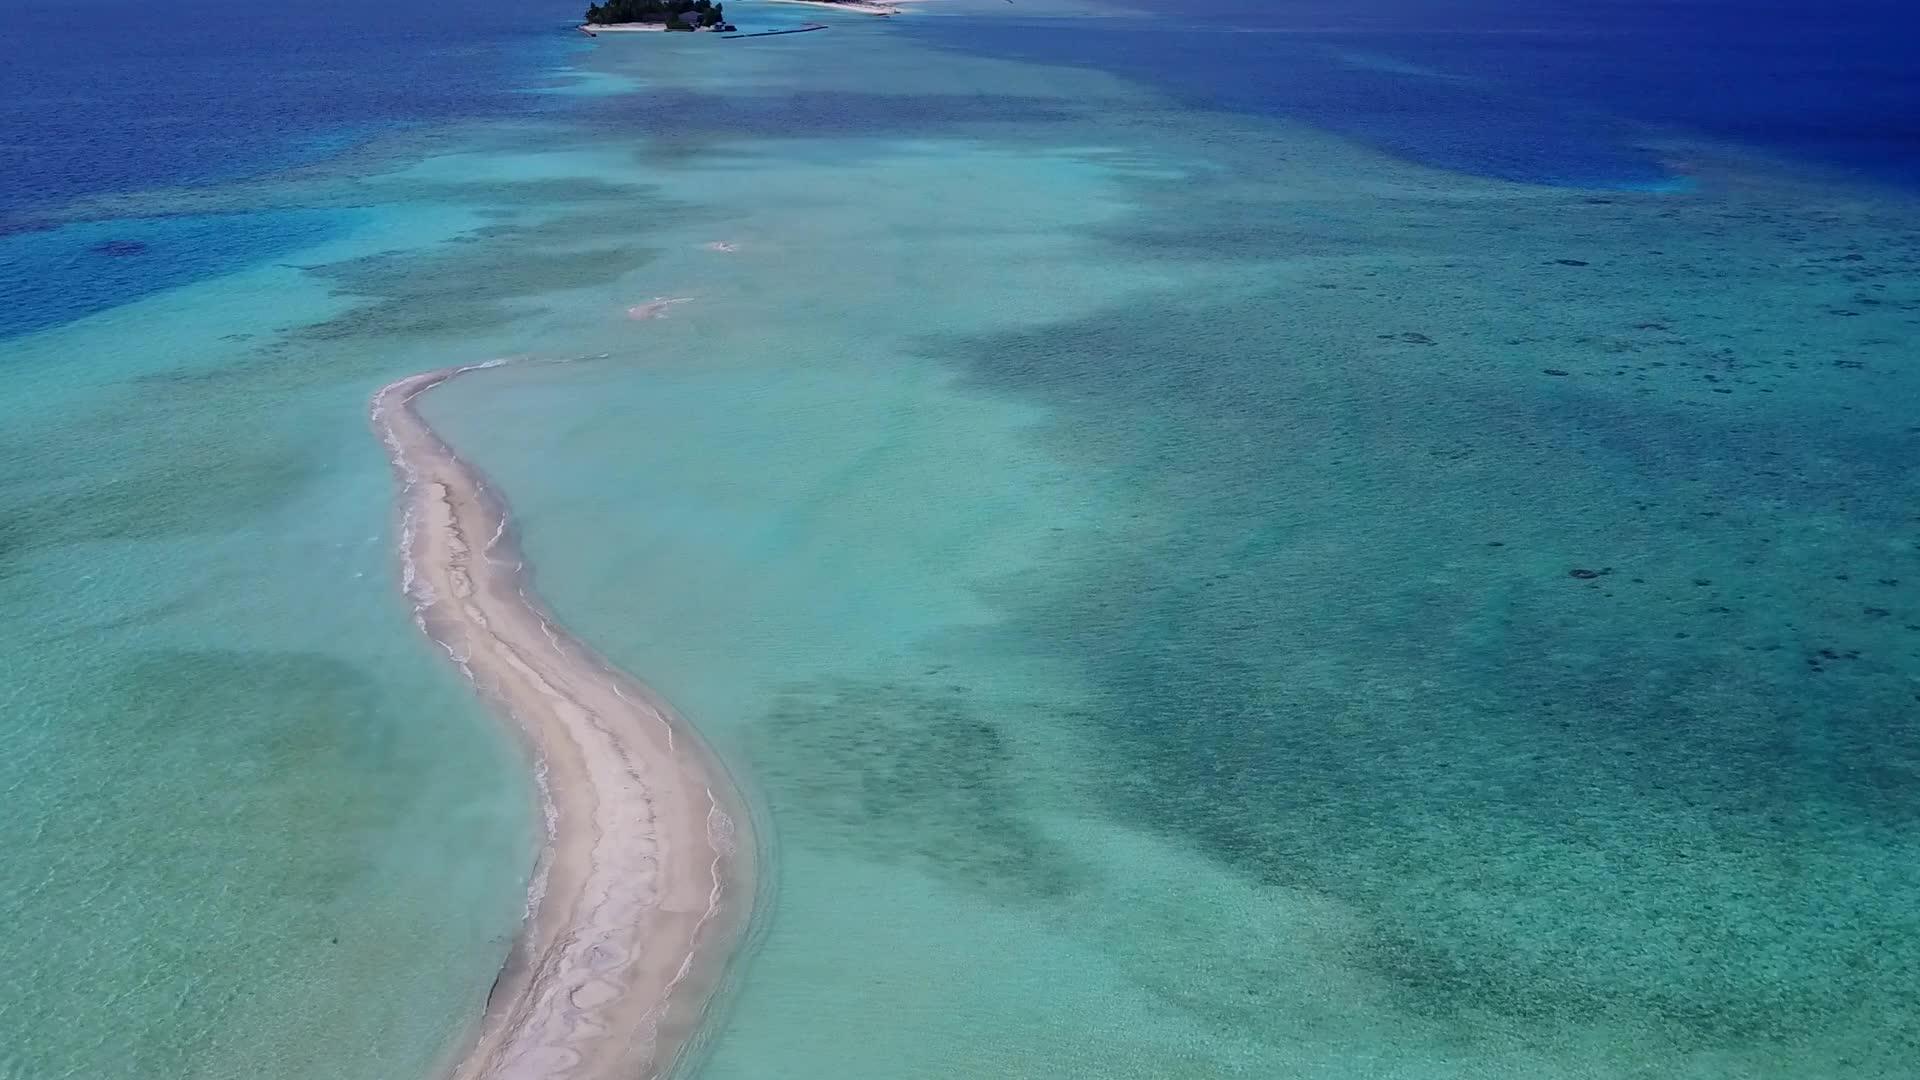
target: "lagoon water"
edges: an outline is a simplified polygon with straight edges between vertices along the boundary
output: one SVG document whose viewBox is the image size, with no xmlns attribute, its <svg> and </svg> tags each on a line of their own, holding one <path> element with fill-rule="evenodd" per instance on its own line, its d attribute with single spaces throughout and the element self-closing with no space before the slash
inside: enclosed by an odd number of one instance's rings
<svg viewBox="0 0 1920 1080">
<path fill-rule="evenodd" d="M 423 33 L 371 4 L 280 29 L 78 42 L 39 4 L 8 43 L 0 336 L 0 611 L 8 826 L 0 846 L 0 1077 L 394 1078 L 429 1074 L 477 1011 L 521 913 L 535 823 L 518 749 L 409 623 L 396 589 L 391 482 L 364 408 L 387 379 L 455 361 L 527 358 L 438 391 L 430 418 L 507 493 L 543 593 L 576 634 L 657 687 L 710 735 L 757 801 L 769 873 L 756 927 L 689 1077 L 1899 1077 L 1920 1051 L 1920 792 L 1919 155 L 1901 124 L 1920 100 L 1896 8 L 1859 2 L 1814 21 L 1796 6 L 1185 4 L 1156 11 L 943 2 L 892 20 L 737 2 L 743 30 L 825 20 L 830 32 L 759 39 L 567 36 L 568 9 L 488 1 L 466 24 Z"/>
</svg>

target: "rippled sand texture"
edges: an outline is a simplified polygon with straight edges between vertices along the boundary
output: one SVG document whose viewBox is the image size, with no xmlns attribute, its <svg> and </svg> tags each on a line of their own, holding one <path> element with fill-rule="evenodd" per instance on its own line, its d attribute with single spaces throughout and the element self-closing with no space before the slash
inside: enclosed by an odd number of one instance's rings
<svg viewBox="0 0 1920 1080">
<path fill-rule="evenodd" d="M 527 588 L 525 563 L 512 547 L 506 508 L 413 410 L 414 399 L 437 385 L 490 364 L 438 370 L 398 380 L 376 395 L 372 416 L 401 480 L 403 584 L 419 625 L 481 692 L 513 717 L 537 752 L 546 820 L 546 844 L 531 888 L 528 919 L 489 1000 L 478 1035 L 452 1074 L 459 1080 L 590 1080 L 662 1075 L 694 1031 L 744 913 L 733 898 L 751 896 L 731 786 L 697 737 L 669 707 L 553 623 Z"/>
</svg>

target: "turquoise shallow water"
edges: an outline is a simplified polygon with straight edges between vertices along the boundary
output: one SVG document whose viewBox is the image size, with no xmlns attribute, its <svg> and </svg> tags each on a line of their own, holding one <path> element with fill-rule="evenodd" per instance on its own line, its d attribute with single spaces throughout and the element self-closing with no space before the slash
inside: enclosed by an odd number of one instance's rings
<svg viewBox="0 0 1920 1080">
<path fill-rule="evenodd" d="M 595 334 L 605 363 L 509 371 L 450 390 L 434 413 L 515 496 L 545 588 L 583 633 L 656 681 L 741 758 L 771 814 L 780 891 L 702 1076 L 797 1075 L 1896 1076 L 1912 1050 L 1910 779 L 1915 656 L 1908 479 L 1913 204 L 1899 193 L 1836 185 L 1723 145 L 1667 143 L 1692 184 L 1635 194 L 1526 187 L 1422 170 L 1298 128 L 1181 110 L 1096 75 L 940 57 L 876 41 L 847 75 L 796 74 L 796 86 L 1003 87 L 1010 109 L 959 92 L 913 108 L 952 127 L 947 138 L 862 138 L 669 141 L 674 182 L 733 208 L 726 222 L 667 228 L 635 294 L 693 296 L 634 344 Z M 778 74 L 755 67 L 751 91 L 701 72 L 750 132 Z M 697 249 L 710 236 L 739 244 L 724 258 Z"/>
<path fill-rule="evenodd" d="M 10 747 L 0 774 L 11 798 L 0 899 L 8 920 L 0 1001 L 7 1077 L 384 1076 L 427 1068 L 490 979 L 522 903 L 513 894 L 531 846 L 520 763 L 390 605 L 389 480 L 359 413 L 366 377 L 300 365 L 305 358 L 251 346 L 287 318 L 314 318 L 336 307 L 290 271 L 267 268 L 166 294 L 7 345 L 12 407 L 5 428 L 8 517 L 0 578 Z"/>
<path fill-rule="evenodd" d="M 1896 1077 L 1919 1048 L 1913 840 L 1920 649 L 1912 416 L 1920 207 L 1909 197 L 1671 131 L 1653 149 L 1690 184 L 1668 191 L 1566 190 L 1439 172 L 1292 122 L 1207 111 L 1102 73 L 940 50 L 884 23 L 836 17 L 833 31 L 750 45 L 654 38 L 603 41 L 548 81 L 553 114 L 397 133 L 326 164 L 254 182 L 124 197 L 116 213 L 322 213 L 329 229 L 270 261 L 0 343 L 10 388 L 0 580 L 16 829 L 7 832 L 1 1076 L 389 1077 L 424 1074 L 479 1002 L 518 914 L 531 829 L 515 750 L 413 631 L 394 593 L 387 467 L 363 420 L 367 394 L 398 373 L 493 356 L 585 361 L 507 366 L 436 391 L 429 416 L 507 492 L 542 591 L 580 636 L 655 684 L 712 736 L 758 801 L 769 861 L 767 905 L 704 1052 L 686 1071 L 700 1077 Z"/>
</svg>

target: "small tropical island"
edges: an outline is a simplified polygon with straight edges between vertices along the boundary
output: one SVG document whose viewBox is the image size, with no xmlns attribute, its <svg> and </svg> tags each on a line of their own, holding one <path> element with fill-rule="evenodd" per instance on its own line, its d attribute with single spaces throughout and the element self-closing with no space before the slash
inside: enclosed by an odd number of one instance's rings
<svg viewBox="0 0 1920 1080">
<path fill-rule="evenodd" d="M 722 4 L 707 0 L 605 0 L 587 8 L 582 29 L 587 32 L 633 30 L 695 31 L 734 31 L 734 27 L 726 23 Z"/>
</svg>

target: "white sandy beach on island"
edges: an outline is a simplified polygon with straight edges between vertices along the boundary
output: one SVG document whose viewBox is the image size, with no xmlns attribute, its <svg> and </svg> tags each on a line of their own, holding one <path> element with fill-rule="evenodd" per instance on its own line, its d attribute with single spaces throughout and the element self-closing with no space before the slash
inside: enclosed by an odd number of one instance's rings
<svg viewBox="0 0 1920 1080">
<path fill-rule="evenodd" d="M 536 757 L 547 828 L 521 933 L 450 1076 L 457 1080 L 636 1080 L 664 1075 L 695 1032 L 748 917 L 753 895 L 749 822 L 730 780 L 695 731 L 663 701 L 561 628 L 528 589 L 526 565 L 512 543 L 507 508 L 417 413 L 418 395 L 493 363 L 421 373 L 386 386 L 373 399 L 372 424 L 389 449 L 401 487 L 402 585 L 420 627 L 485 697 L 513 718 Z"/>
<path fill-rule="evenodd" d="M 664 22 L 655 23 L 634 22 L 630 23 L 600 24 L 583 23 L 578 28 L 590 34 L 596 34 L 604 32 L 615 33 L 638 32 L 666 32 L 666 26 Z"/>
</svg>

